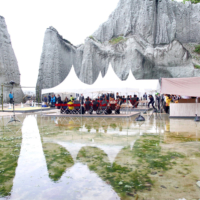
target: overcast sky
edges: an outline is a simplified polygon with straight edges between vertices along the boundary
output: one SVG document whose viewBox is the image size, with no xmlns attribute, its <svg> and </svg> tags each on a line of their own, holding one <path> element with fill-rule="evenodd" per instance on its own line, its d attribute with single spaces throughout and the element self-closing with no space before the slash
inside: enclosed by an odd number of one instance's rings
<svg viewBox="0 0 200 200">
<path fill-rule="evenodd" d="M 53 26 L 65 39 L 69 40 L 72 44 L 76 45 L 84 43 L 85 38 L 91 35 L 103 22 L 107 20 L 112 11 L 116 8 L 119 0 L 33 0 L 0 0 L 0 15 L 5 18 L 9 34 L 10 34 L 13 48 L 18 61 L 18 63 L 21 75 L 21 86 L 35 86 L 37 80 L 40 58 L 42 51 L 43 42 L 45 30 L 50 26 Z"/>
</svg>

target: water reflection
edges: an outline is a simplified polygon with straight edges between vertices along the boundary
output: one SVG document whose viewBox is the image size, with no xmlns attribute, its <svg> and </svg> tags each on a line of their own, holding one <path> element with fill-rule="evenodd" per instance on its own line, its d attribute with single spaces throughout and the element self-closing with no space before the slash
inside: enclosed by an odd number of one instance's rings
<svg viewBox="0 0 200 200">
<path fill-rule="evenodd" d="M 88 199 L 101 199 L 102 197 L 110 199 L 118 199 L 118 195 L 113 191 L 112 187 L 105 184 L 96 174 L 90 173 L 88 167 L 82 164 L 77 163 L 67 167 L 71 167 L 64 172 L 59 175 L 61 176 L 60 180 L 57 178 L 58 174 L 49 175 L 47 167 L 51 168 L 52 166 L 57 164 L 61 165 L 63 161 L 59 160 L 54 160 L 52 161 L 47 159 L 47 163 L 44 155 L 40 136 L 37 124 L 36 118 L 33 116 L 27 116 L 23 123 L 22 132 L 23 137 L 21 150 L 20 155 L 18 162 L 18 166 L 16 170 L 16 175 L 13 182 L 13 187 L 10 199 L 67 199 Z M 44 144 L 45 149 L 46 153 L 51 153 L 47 150 L 48 144 Z M 69 159 L 64 161 L 69 162 Z M 55 156 L 62 156 L 62 154 Z M 52 153 L 51 156 L 51 160 L 52 160 Z M 52 151 L 52 148 L 49 149 Z M 50 180 L 53 179 L 54 181 Z"/>
<path fill-rule="evenodd" d="M 0 152 L 2 165 L 2 169 L 8 167 L 7 173 L 0 174 L 2 187 L 1 186 L 0 194 L 4 196 L 10 195 L 9 199 L 79 199 L 125 199 L 142 198 L 167 199 L 170 195 L 173 199 L 184 198 L 197 198 L 199 194 L 199 188 L 195 185 L 199 177 L 200 153 L 199 143 L 200 125 L 191 120 L 167 119 L 164 115 L 162 120 L 151 119 L 141 123 L 135 122 L 133 118 L 124 119 L 74 118 L 41 117 L 36 115 L 26 115 L 22 127 L 9 125 L 9 127 L 4 127 L 1 123 Z M 15 139 L 9 140 L 2 139 L 7 134 L 11 134 L 10 137 L 16 134 Z M 5 157 L 9 154 L 14 154 L 14 157 Z M 9 168 L 8 163 L 13 163 L 13 167 Z"/>
</svg>

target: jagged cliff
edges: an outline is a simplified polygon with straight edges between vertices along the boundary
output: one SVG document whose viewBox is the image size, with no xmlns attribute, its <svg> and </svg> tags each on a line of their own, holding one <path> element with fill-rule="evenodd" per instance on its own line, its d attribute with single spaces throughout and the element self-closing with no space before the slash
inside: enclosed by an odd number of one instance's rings
<svg viewBox="0 0 200 200">
<path fill-rule="evenodd" d="M 15 85 L 14 93 L 15 101 L 17 102 L 21 102 L 23 97 L 23 93 L 20 87 L 20 74 L 18 65 L 17 60 L 14 53 L 11 42 L 9 32 L 8 34 L 7 28 L 4 17 L 0 16 L 0 85 L 3 84 L 4 84 L 4 102 L 8 102 L 9 100 L 9 96 L 8 96 L 11 90 L 11 88 L 9 83 L 12 79 L 16 84 Z"/>
<path fill-rule="evenodd" d="M 200 76 L 200 70 L 194 68 L 193 62 L 191 54 L 188 50 L 188 44 L 193 43 L 193 44 L 200 43 L 200 4 L 192 4 L 188 1 L 186 4 L 170 1 L 172 0 L 120 0 L 117 7 L 106 22 L 101 25 L 97 31 L 85 40 L 85 44 L 75 47 L 69 42 L 63 39 L 55 29 L 51 27 L 47 29 L 45 36 L 40 64 L 37 86 L 39 90 L 43 88 L 50 88 L 62 82 L 68 74 L 73 63 L 77 74 L 82 81 L 91 84 L 95 81 L 100 71 L 105 75 L 110 61 L 117 75 L 122 79 L 126 79 L 130 68 L 137 79 L 148 79 L 164 77 L 183 77 Z"/>
</svg>

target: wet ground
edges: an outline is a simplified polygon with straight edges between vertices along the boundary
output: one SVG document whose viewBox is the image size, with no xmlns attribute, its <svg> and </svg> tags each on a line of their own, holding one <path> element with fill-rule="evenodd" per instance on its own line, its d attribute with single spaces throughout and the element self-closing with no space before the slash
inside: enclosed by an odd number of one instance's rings
<svg viewBox="0 0 200 200">
<path fill-rule="evenodd" d="M 149 118 L 150 113 L 145 116 L 146 122 L 136 122 L 135 117 L 131 118 L 116 119 L 96 118 L 76 118 L 42 117 L 38 114 L 16 115 L 21 123 L 7 123 L 11 117 L 0 117 L 0 199 L 23 200 L 54 200 L 103 200 L 156 199 L 200 199 L 200 187 L 196 184 L 200 179 L 200 124 L 188 119 L 168 119 L 167 115 L 162 114 L 160 118 Z"/>
</svg>

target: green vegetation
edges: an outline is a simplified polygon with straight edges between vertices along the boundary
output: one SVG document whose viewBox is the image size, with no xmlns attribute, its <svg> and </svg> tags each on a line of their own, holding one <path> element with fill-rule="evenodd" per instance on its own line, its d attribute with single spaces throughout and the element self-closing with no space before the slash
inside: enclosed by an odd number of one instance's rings
<svg viewBox="0 0 200 200">
<path fill-rule="evenodd" d="M 57 144 L 51 143 L 44 143 L 43 145 L 46 161 L 49 174 L 49 176 L 54 182 L 58 181 L 66 170 L 68 168 L 72 166 L 73 166 L 74 162 L 69 152 L 64 148 Z"/>
<path fill-rule="evenodd" d="M 94 37 L 93 36 L 89 36 L 89 38 L 95 41 Z"/>
<path fill-rule="evenodd" d="M 107 155 L 101 150 L 95 147 L 84 147 L 78 152 L 77 159 L 81 162 L 88 165 L 88 168 L 92 171 L 98 174 L 106 183 L 111 185 L 115 191 L 119 194 L 122 199 L 128 198 L 128 194 L 132 195 L 138 191 L 150 190 L 154 185 L 154 181 L 151 179 L 152 175 L 152 170 L 161 171 L 163 172 L 169 170 L 177 163 L 175 162 L 186 157 L 182 154 L 177 152 L 173 152 L 169 151 L 163 152 L 160 145 L 160 136 L 151 136 L 145 135 L 140 137 L 140 139 L 136 141 L 132 150 L 130 150 L 130 147 L 125 147 L 120 151 L 112 164 L 110 162 Z M 178 173 L 188 174 L 189 170 L 185 167 L 183 172 L 179 171 Z M 115 127 L 115 125 L 110 124 L 111 127 Z M 128 160 L 125 164 L 124 160 Z"/>
<path fill-rule="evenodd" d="M 111 128 L 116 129 L 117 127 L 118 126 L 114 123 L 111 123 L 110 126 Z"/>
<path fill-rule="evenodd" d="M 198 45 L 196 46 L 195 47 L 194 53 L 195 52 L 199 54 L 200 54 L 200 45 Z"/>
<path fill-rule="evenodd" d="M 79 161 L 84 163 L 87 164 L 90 170 L 93 171 L 99 175 L 106 183 L 111 185 L 116 192 L 122 197 L 125 197 L 127 192 L 140 191 L 150 188 L 148 187 L 154 184 L 152 181 L 145 170 L 143 172 L 139 171 L 132 170 L 132 168 L 125 166 L 123 166 L 115 162 L 111 165 L 110 161 L 108 159 L 107 155 L 101 150 L 95 147 L 85 147 L 80 150 L 78 156 L 76 157 L 80 160 Z M 127 151 L 131 150 L 129 148 L 125 148 L 126 152 Z"/>
<path fill-rule="evenodd" d="M 17 134 L 13 135 L 13 132 L 6 132 L 6 136 L 0 137 L 0 197 L 2 197 L 9 196 L 12 188 L 13 183 L 13 179 L 15 175 L 15 171 L 17 166 L 17 163 L 20 151 L 21 145 L 22 136 L 21 138 L 21 134 L 20 130 Z"/>
<path fill-rule="evenodd" d="M 133 155 L 133 156 L 137 158 L 138 156 L 138 160 L 140 163 L 147 164 L 149 168 L 156 169 L 161 169 L 166 170 L 171 169 L 172 164 L 176 164 L 174 162 L 170 162 L 172 159 L 177 158 L 184 158 L 184 155 L 180 154 L 181 153 L 171 152 L 161 153 L 161 148 L 159 144 L 159 137 L 157 136 L 153 136 L 154 139 L 144 139 L 136 142 L 134 146 Z"/>
<path fill-rule="evenodd" d="M 147 184 L 153 185 L 153 183 L 149 176 L 148 177 L 147 173 L 141 174 L 140 172 L 139 174 L 137 170 L 136 170 L 129 176 L 131 176 L 134 188 L 137 190 L 142 190 L 146 188 Z"/>
<path fill-rule="evenodd" d="M 183 0 L 184 4 L 186 1 L 191 1 L 191 3 L 198 4 L 196 3 L 200 3 L 200 0 Z"/>
<path fill-rule="evenodd" d="M 114 44 L 112 45 L 117 44 L 120 42 L 124 42 L 128 39 L 126 39 L 122 36 L 120 36 L 116 38 L 112 38 L 110 41 L 109 40 L 110 44 Z"/>
<path fill-rule="evenodd" d="M 171 133 L 167 135 L 167 139 L 169 140 L 173 140 L 175 142 L 189 142 L 200 141 L 200 139 L 195 137 L 185 136 L 184 136 L 180 134 L 179 135 L 172 133 Z"/>
</svg>

